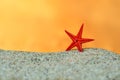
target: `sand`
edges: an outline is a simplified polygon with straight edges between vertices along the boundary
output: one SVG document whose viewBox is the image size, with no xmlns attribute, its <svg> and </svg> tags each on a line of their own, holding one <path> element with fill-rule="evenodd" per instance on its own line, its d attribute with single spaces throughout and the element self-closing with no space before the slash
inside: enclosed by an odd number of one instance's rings
<svg viewBox="0 0 120 80">
<path fill-rule="evenodd" d="M 83 52 L 79 52 L 76 50 L 67 51 L 63 52 L 48 52 L 50 53 L 34 52 L 17 51 L 7 50 L 0 50 L 0 80 L 120 80 L 120 55 L 113 52 L 102 49 L 96 48 L 85 48 Z"/>
</svg>

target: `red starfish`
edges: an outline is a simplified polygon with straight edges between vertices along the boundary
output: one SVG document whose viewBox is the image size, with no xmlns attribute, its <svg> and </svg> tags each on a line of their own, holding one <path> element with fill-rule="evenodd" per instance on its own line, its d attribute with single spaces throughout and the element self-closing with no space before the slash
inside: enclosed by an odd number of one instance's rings
<svg viewBox="0 0 120 80">
<path fill-rule="evenodd" d="M 89 42 L 94 40 L 95 39 L 82 38 L 82 33 L 84 24 L 82 24 L 80 29 L 77 35 L 76 36 L 65 30 L 65 31 L 67 34 L 72 40 L 73 41 L 66 50 L 66 51 L 70 50 L 74 47 L 76 46 L 81 53 L 83 51 L 82 47 L 82 43 L 84 43 Z"/>
</svg>

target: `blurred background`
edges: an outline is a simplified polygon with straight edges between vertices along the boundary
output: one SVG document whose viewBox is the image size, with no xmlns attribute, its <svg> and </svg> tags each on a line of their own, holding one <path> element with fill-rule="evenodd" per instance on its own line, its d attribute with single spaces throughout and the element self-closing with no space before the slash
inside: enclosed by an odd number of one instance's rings
<svg viewBox="0 0 120 80">
<path fill-rule="evenodd" d="M 71 42 L 71 40 L 64 31 L 65 29 L 74 34 L 78 34 L 77 33 L 82 23 L 86 24 L 84 25 L 83 38 L 90 38 L 95 39 L 95 41 L 88 43 L 83 44 L 83 48 L 93 48 L 102 48 L 113 51 L 119 53 L 120 53 L 120 4 L 120 0 L 0 0 L 0 48 L 2 49 L 30 51 L 50 52 L 57 51 L 64 51 L 68 47 Z"/>
</svg>

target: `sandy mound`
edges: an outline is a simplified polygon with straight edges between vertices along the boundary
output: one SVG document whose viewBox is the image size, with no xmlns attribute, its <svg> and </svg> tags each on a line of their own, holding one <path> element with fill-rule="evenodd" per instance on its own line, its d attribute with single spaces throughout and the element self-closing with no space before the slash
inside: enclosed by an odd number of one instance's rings
<svg viewBox="0 0 120 80">
<path fill-rule="evenodd" d="M 81 53 L 76 50 L 72 50 L 70 51 L 49 53 L 45 54 L 37 52 L 32 52 L 14 51 L 10 51 L 0 50 L 0 80 L 120 80 L 120 55 L 103 49 L 91 48 L 87 48 L 89 49 L 84 49 L 84 52 Z"/>
</svg>

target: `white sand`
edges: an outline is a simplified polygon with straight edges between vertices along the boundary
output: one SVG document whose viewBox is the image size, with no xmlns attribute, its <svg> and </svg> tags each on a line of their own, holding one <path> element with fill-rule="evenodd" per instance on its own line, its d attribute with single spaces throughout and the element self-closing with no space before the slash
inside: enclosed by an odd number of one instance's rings
<svg viewBox="0 0 120 80">
<path fill-rule="evenodd" d="M 89 49 L 84 49 L 84 52 L 81 53 L 76 50 L 61 52 L 48 53 L 46 54 L 34 52 L 30 52 L 14 51 L 10 51 L 0 50 L 0 80 L 120 80 L 120 55 L 103 49 L 91 48 Z"/>
</svg>

